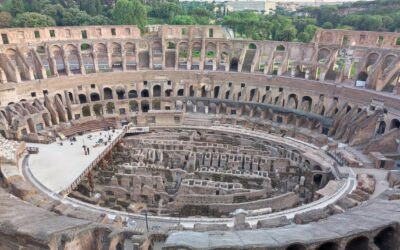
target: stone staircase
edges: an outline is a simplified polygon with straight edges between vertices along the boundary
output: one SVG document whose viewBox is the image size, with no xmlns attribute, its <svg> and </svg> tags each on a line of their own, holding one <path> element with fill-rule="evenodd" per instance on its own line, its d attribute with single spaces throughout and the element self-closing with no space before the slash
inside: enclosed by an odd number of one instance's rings
<svg viewBox="0 0 400 250">
<path fill-rule="evenodd" d="M 256 50 L 254 49 L 247 49 L 246 52 L 243 63 L 242 70 L 244 72 L 249 72 L 251 71 L 251 67 L 253 60 L 254 57 L 256 53 Z"/>
<path fill-rule="evenodd" d="M 209 116 L 204 114 L 195 113 L 193 114 L 186 114 L 183 121 L 183 125 L 198 126 L 212 126 L 212 120 Z"/>
<path fill-rule="evenodd" d="M 60 133 L 67 137 L 75 135 L 80 133 L 84 133 L 93 131 L 97 131 L 106 129 L 110 127 L 114 127 L 114 129 L 118 125 L 115 119 L 102 119 L 98 120 L 92 120 L 82 123 L 73 124 L 71 127 L 58 131 L 58 133 Z"/>
</svg>

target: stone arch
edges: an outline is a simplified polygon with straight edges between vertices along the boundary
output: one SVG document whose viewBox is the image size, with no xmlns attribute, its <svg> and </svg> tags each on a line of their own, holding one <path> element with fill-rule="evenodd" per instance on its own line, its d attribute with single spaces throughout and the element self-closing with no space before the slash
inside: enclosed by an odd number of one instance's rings
<svg viewBox="0 0 400 250">
<path fill-rule="evenodd" d="M 201 88 L 201 97 L 207 97 L 207 92 L 208 92 L 206 87 L 204 84 Z"/>
<path fill-rule="evenodd" d="M 154 85 L 153 88 L 153 97 L 160 97 L 161 95 L 161 86 L 159 85 Z"/>
<path fill-rule="evenodd" d="M 111 88 L 107 87 L 106 86 L 103 90 L 104 100 L 114 99 L 113 98 L 113 92 Z"/>
<path fill-rule="evenodd" d="M 190 97 L 194 97 L 195 95 L 195 93 L 193 85 L 192 84 L 189 88 L 189 95 Z"/>
<path fill-rule="evenodd" d="M 107 46 L 103 43 L 96 43 L 94 47 L 97 57 L 98 65 L 100 70 L 105 71 L 109 70 L 108 53 L 107 55 L 108 51 Z"/>
<path fill-rule="evenodd" d="M 93 111 L 96 116 L 102 116 L 103 114 L 103 105 L 99 103 L 95 104 L 93 106 Z"/>
<path fill-rule="evenodd" d="M 108 102 L 106 105 L 106 110 L 107 114 L 113 114 L 115 111 L 115 104 L 112 102 Z"/>
<path fill-rule="evenodd" d="M 67 59 L 68 64 L 71 71 L 71 72 L 76 73 L 80 73 L 80 64 L 78 56 L 79 54 L 78 50 L 76 46 L 72 44 L 68 44 L 65 48 L 65 52 L 66 51 L 68 56 Z"/>
<path fill-rule="evenodd" d="M 82 43 L 80 46 L 80 48 L 82 52 L 88 52 L 92 50 L 92 46 L 90 44 L 86 43 Z"/>
<path fill-rule="evenodd" d="M 184 96 L 184 89 L 179 89 L 177 92 L 177 96 Z"/>
<path fill-rule="evenodd" d="M 306 250 L 306 247 L 304 245 L 297 243 L 295 244 L 293 244 L 287 247 L 286 250 Z"/>
<path fill-rule="evenodd" d="M 65 67 L 63 57 L 63 52 L 60 46 L 56 45 L 54 45 L 50 47 L 50 51 L 53 56 L 56 63 L 56 66 L 58 73 L 65 73 Z"/>
<path fill-rule="evenodd" d="M 278 45 L 276 48 L 276 51 L 285 51 L 285 49 L 286 49 L 284 45 L 280 44 L 282 45 Z"/>
<path fill-rule="evenodd" d="M 132 100 L 130 101 L 129 102 L 129 106 L 130 112 L 137 112 L 138 110 L 138 106 L 139 106 L 137 101 Z"/>
<path fill-rule="evenodd" d="M 220 88 L 220 86 L 215 86 L 214 89 L 214 97 L 215 99 L 219 98 Z"/>
<path fill-rule="evenodd" d="M 145 98 L 149 97 L 149 93 L 148 89 L 143 89 L 141 92 L 141 97 L 144 98 Z"/>
<path fill-rule="evenodd" d="M 257 102 L 257 89 L 255 88 L 251 89 L 250 92 L 249 101 L 252 102 L 254 101 Z"/>
<path fill-rule="evenodd" d="M 230 95 L 230 91 L 229 90 L 225 92 L 225 99 L 229 99 Z"/>
<path fill-rule="evenodd" d="M 291 94 L 288 96 L 288 100 L 287 104 L 289 108 L 297 109 L 298 105 L 298 98 L 296 94 Z"/>
<path fill-rule="evenodd" d="M 128 93 L 128 98 L 130 99 L 139 97 L 138 96 L 137 91 L 135 90 L 130 90 Z"/>
<path fill-rule="evenodd" d="M 314 174 L 313 177 L 313 184 L 317 186 L 318 187 L 320 187 L 321 186 L 323 177 L 322 174 Z"/>
<path fill-rule="evenodd" d="M 82 109 L 82 116 L 85 117 L 91 116 L 91 112 L 90 107 L 89 105 L 85 105 L 87 106 L 83 106 Z"/>
<path fill-rule="evenodd" d="M 237 57 L 233 57 L 230 61 L 230 71 L 234 72 L 238 72 L 238 68 L 239 60 Z"/>
<path fill-rule="evenodd" d="M 315 250 L 337 250 L 339 249 L 339 245 L 337 243 L 333 242 L 327 242 L 322 244 Z"/>
<path fill-rule="evenodd" d="M 189 47 L 187 42 L 180 42 L 178 46 L 179 50 L 179 58 L 182 58 L 187 59 L 188 55 L 188 49 Z"/>
<path fill-rule="evenodd" d="M 323 63 L 327 62 L 328 59 L 330 54 L 331 54 L 331 51 L 329 49 L 325 48 L 320 48 L 322 49 L 319 49 L 318 53 L 317 60 L 319 63 Z"/>
<path fill-rule="evenodd" d="M 208 42 L 206 45 L 206 57 L 209 58 L 213 58 L 217 55 L 216 50 L 216 46 L 217 48 L 216 44 L 212 42 Z"/>
<path fill-rule="evenodd" d="M 125 89 L 121 87 L 120 87 L 116 89 L 117 99 L 120 100 L 125 99 Z"/>
<path fill-rule="evenodd" d="M 87 103 L 87 98 L 85 94 L 79 94 L 78 97 L 80 104 Z"/>
<path fill-rule="evenodd" d="M 387 55 L 383 61 L 382 68 L 382 70 L 384 70 L 390 66 L 396 59 L 397 57 L 395 55 L 389 54 L 391 55 Z"/>
<path fill-rule="evenodd" d="M 400 245 L 400 237 L 399 237 L 397 232 L 394 228 L 390 226 L 381 230 L 374 238 L 374 244 L 381 250 L 397 250 Z"/>
<path fill-rule="evenodd" d="M 345 249 L 346 250 L 369 250 L 369 240 L 367 237 L 363 236 L 359 236 L 359 237 L 354 238 L 347 243 Z"/>
<path fill-rule="evenodd" d="M 302 107 L 301 107 L 303 111 L 311 112 L 309 111 L 311 111 L 312 103 L 312 98 L 308 96 L 303 96 L 302 101 Z"/>
<path fill-rule="evenodd" d="M 378 60 L 379 58 L 379 54 L 375 52 L 371 53 L 367 56 L 365 68 L 367 71 L 368 72 L 370 66 L 374 65 Z"/>
<path fill-rule="evenodd" d="M 392 119 L 390 125 L 389 129 L 392 130 L 390 129 L 400 128 L 400 121 L 397 119 Z"/>
<path fill-rule="evenodd" d="M 114 42 L 113 42 L 110 47 L 111 51 L 111 63 L 113 70 L 120 69 L 122 69 L 122 48 L 121 44 Z"/>
<path fill-rule="evenodd" d="M 137 64 L 136 63 L 137 60 L 136 55 L 136 47 L 134 43 L 128 42 L 124 44 L 124 48 L 126 57 L 126 69 L 128 70 L 132 70 L 136 69 Z"/>
<path fill-rule="evenodd" d="M 143 100 L 141 103 L 141 110 L 143 113 L 147 113 L 150 109 L 150 105 L 148 101 L 147 100 Z"/>
<path fill-rule="evenodd" d="M 171 97 L 173 92 L 172 89 L 166 89 L 164 92 L 165 96 L 167 97 Z"/>
<path fill-rule="evenodd" d="M 357 77 L 358 82 L 359 81 L 364 81 L 364 83 L 367 79 L 368 78 L 368 74 L 366 72 L 362 71 L 360 72 L 359 73 Z"/>
<path fill-rule="evenodd" d="M 257 49 L 257 45 L 255 43 L 251 43 L 248 45 L 248 49 L 253 50 Z"/>
<path fill-rule="evenodd" d="M 90 98 L 91 102 L 100 101 L 100 95 L 98 93 L 94 92 L 90 94 Z"/>
</svg>

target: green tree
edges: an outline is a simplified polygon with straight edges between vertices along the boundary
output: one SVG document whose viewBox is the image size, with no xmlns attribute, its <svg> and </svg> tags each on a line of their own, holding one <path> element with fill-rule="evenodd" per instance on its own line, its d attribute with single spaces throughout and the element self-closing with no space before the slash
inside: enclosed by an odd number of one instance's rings
<svg viewBox="0 0 400 250">
<path fill-rule="evenodd" d="M 293 41 L 296 37 L 297 31 L 295 27 L 293 26 L 288 26 L 286 27 L 277 33 L 277 40 L 284 41 Z"/>
<path fill-rule="evenodd" d="M 332 23 L 330 22 L 325 22 L 324 24 L 323 22 L 322 28 L 327 29 L 332 29 L 334 27 Z"/>
<path fill-rule="evenodd" d="M 11 27 L 12 17 L 10 13 L 5 11 L 1 11 L 3 12 L 0 12 L 0 28 L 4 28 Z"/>
<path fill-rule="evenodd" d="M 101 14 L 102 10 L 102 5 L 100 0 L 78 0 L 78 2 L 80 9 L 93 16 Z"/>
<path fill-rule="evenodd" d="M 46 4 L 41 11 L 41 14 L 46 15 L 51 17 L 55 20 L 57 25 L 63 25 L 64 21 L 63 22 L 64 12 L 67 10 L 60 4 Z"/>
<path fill-rule="evenodd" d="M 14 16 L 16 16 L 18 14 L 25 12 L 25 8 L 24 1 L 22 0 L 12 0 L 11 10 L 11 14 Z"/>
<path fill-rule="evenodd" d="M 177 15 L 172 19 L 171 24 L 180 25 L 192 25 L 196 24 L 196 22 L 192 16 L 186 15 Z"/>
<path fill-rule="evenodd" d="M 55 26 L 56 24 L 54 20 L 51 17 L 37 13 L 31 12 L 26 12 L 22 14 L 18 14 L 16 18 L 14 20 L 14 26 L 19 27 L 38 27 Z"/>
<path fill-rule="evenodd" d="M 145 6 L 141 3 L 136 0 L 118 0 L 113 10 L 112 14 L 112 18 L 116 24 L 124 25 L 137 25 L 143 31 L 147 22 L 147 10 Z"/>
</svg>

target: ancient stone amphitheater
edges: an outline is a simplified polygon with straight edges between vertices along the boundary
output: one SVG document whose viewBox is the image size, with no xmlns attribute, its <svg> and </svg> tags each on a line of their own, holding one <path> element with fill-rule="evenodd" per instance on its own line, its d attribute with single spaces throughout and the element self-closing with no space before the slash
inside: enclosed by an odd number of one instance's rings
<svg viewBox="0 0 400 250">
<path fill-rule="evenodd" d="M 0 184 L 0 249 L 180 249 L 393 250 L 400 249 L 400 142 L 400 34 L 337 30 L 318 30 L 310 43 L 236 40 L 221 26 L 149 26 L 145 35 L 135 26 L 89 26 L 82 27 L 18 28 L 1 30 L 0 63 Z"/>
</svg>

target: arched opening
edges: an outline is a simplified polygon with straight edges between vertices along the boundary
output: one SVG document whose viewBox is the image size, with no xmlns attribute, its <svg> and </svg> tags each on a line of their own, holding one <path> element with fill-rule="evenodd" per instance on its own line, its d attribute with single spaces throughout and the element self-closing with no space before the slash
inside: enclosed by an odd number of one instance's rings
<svg viewBox="0 0 400 250">
<path fill-rule="evenodd" d="M 143 89 L 145 90 L 142 90 L 141 95 L 141 97 L 145 98 L 149 97 L 149 91 L 147 89 Z"/>
<path fill-rule="evenodd" d="M 250 94 L 249 102 L 250 100 L 250 102 L 255 101 L 257 100 L 254 100 L 256 92 L 256 89 L 251 89 Z"/>
<path fill-rule="evenodd" d="M 72 92 L 68 92 L 68 97 L 71 102 L 75 101 L 74 100 L 73 93 Z"/>
<path fill-rule="evenodd" d="M 218 86 L 214 87 L 214 97 L 215 99 L 219 97 L 219 94 L 220 88 L 221 87 Z"/>
<path fill-rule="evenodd" d="M 109 65 L 107 48 L 105 44 L 101 43 L 95 45 L 95 52 L 96 52 L 99 69 L 101 71 L 109 71 L 110 69 Z"/>
<path fill-rule="evenodd" d="M 338 250 L 339 247 L 337 243 L 331 242 L 327 242 L 319 246 L 316 250 Z"/>
<path fill-rule="evenodd" d="M 136 90 L 130 90 L 128 93 L 128 97 L 129 99 L 136 98 L 138 97 L 137 92 Z"/>
<path fill-rule="evenodd" d="M 62 51 L 60 47 L 55 45 L 54 45 L 51 50 L 55 61 L 56 63 L 56 67 L 59 74 L 66 74 L 65 67 L 62 55 Z"/>
<path fill-rule="evenodd" d="M 298 98 L 296 94 L 290 94 L 288 97 L 288 102 L 287 104 L 288 108 L 297 109 L 298 105 Z"/>
<path fill-rule="evenodd" d="M 318 186 L 319 187 L 321 185 L 322 181 L 322 175 L 320 174 L 315 174 L 313 177 L 313 181 L 314 185 Z"/>
<path fill-rule="evenodd" d="M 397 250 L 400 245 L 400 239 L 396 232 L 396 231 L 393 227 L 389 227 L 384 229 L 374 238 L 374 242 L 377 247 L 381 250 Z"/>
<path fill-rule="evenodd" d="M 230 91 L 226 91 L 225 95 L 225 99 L 229 99 L 230 93 Z"/>
<path fill-rule="evenodd" d="M 276 51 L 285 51 L 285 46 L 283 45 L 279 45 L 276 47 Z"/>
<path fill-rule="evenodd" d="M 177 96 L 184 96 L 184 89 L 179 89 L 177 92 Z"/>
<path fill-rule="evenodd" d="M 294 244 L 289 246 L 285 249 L 288 250 L 306 250 L 306 247 L 304 245 L 298 244 Z"/>
<path fill-rule="evenodd" d="M 330 54 L 330 51 L 328 49 L 324 48 L 323 48 L 318 51 L 318 59 L 317 59 L 319 63 L 326 63 Z"/>
<path fill-rule="evenodd" d="M 137 112 L 138 110 L 138 103 L 135 101 L 129 101 L 129 105 L 131 113 L 132 112 Z"/>
<path fill-rule="evenodd" d="M 230 71 L 234 72 L 238 72 L 238 62 L 239 62 L 238 58 L 235 58 L 235 57 L 231 59 L 230 64 Z"/>
<path fill-rule="evenodd" d="M 102 116 L 103 114 L 103 108 L 102 104 L 96 104 L 93 106 L 93 110 L 96 116 Z"/>
<path fill-rule="evenodd" d="M 365 87 L 366 81 L 368 77 L 368 74 L 367 73 L 362 71 L 358 74 L 355 86 L 358 87 Z"/>
<path fill-rule="evenodd" d="M 190 86 L 189 91 L 189 96 L 192 97 L 193 97 L 195 93 L 194 88 L 193 86 Z"/>
<path fill-rule="evenodd" d="M 390 131 L 391 129 L 400 128 L 400 121 L 397 119 L 392 119 L 391 123 L 390 124 Z"/>
<path fill-rule="evenodd" d="M 384 121 L 380 121 L 378 127 L 377 131 L 375 132 L 378 134 L 384 134 L 386 127 L 386 123 Z"/>
<path fill-rule="evenodd" d="M 94 61 L 92 53 L 92 48 L 89 44 L 83 43 L 82 45 L 81 43 L 81 48 L 82 62 L 85 69 L 86 73 L 93 73 L 95 72 L 94 67 Z"/>
<path fill-rule="evenodd" d="M 82 116 L 85 117 L 91 116 L 90 106 L 88 105 L 83 107 L 82 108 Z"/>
<path fill-rule="evenodd" d="M 310 112 L 311 110 L 312 105 L 312 101 L 311 97 L 307 96 L 304 96 L 302 99 L 302 105 L 301 109 L 304 111 Z"/>
<path fill-rule="evenodd" d="M 141 109 L 143 113 L 147 113 L 149 111 L 150 107 L 149 102 L 145 101 L 142 101 L 141 104 Z"/>
<path fill-rule="evenodd" d="M 159 85 L 155 85 L 153 88 L 153 97 L 160 97 L 161 95 L 161 86 Z"/>
<path fill-rule="evenodd" d="M 68 55 L 67 59 L 71 72 L 76 73 L 80 73 L 80 65 L 78 57 L 78 52 L 77 48 L 73 45 L 69 45 L 66 47 L 66 51 Z"/>
<path fill-rule="evenodd" d="M 106 87 L 106 88 L 103 89 L 104 99 L 105 100 L 113 99 L 113 93 L 111 88 Z"/>
<path fill-rule="evenodd" d="M 161 110 L 161 103 L 159 99 L 155 99 L 157 100 L 153 100 L 152 103 L 152 110 Z"/>
<path fill-rule="evenodd" d="M 126 58 L 126 69 L 129 70 L 135 70 L 137 67 L 136 59 L 135 44 L 129 42 L 124 45 Z"/>
<path fill-rule="evenodd" d="M 119 100 L 125 99 L 125 90 L 122 88 L 118 88 L 116 91 L 118 101 Z"/>
<path fill-rule="evenodd" d="M 113 70 L 122 70 L 122 46 L 119 44 L 114 42 L 114 43 L 111 44 L 112 66 Z"/>
<path fill-rule="evenodd" d="M 80 104 L 87 103 L 87 100 L 86 95 L 82 94 L 79 94 L 78 96 Z"/>
<path fill-rule="evenodd" d="M 113 114 L 115 111 L 115 104 L 112 102 L 108 102 L 106 105 L 106 110 L 107 114 Z"/>
<path fill-rule="evenodd" d="M 364 236 L 359 236 L 361 237 L 357 237 L 348 242 L 345 248 L 345 250 L 369 250 L 369 242 L 368 238 Z"/>
<path fill-rule="evenodd" d="M 97 93 L 92 93 L 91 92 L 90 97 L 91 102 L 100 101 L 100 95 Z"/>
<path fill-rule="evenodd" d="M 168 97 L 172 96 L 172 89 L 169 89 L 165 90 L 165 96 Z"/>
<path fill-rule="evenodd" d="M 201 97 L 206 97 L 207 95 L 206 87 L 204 85 L 201 89 Z"/>
</svg>

